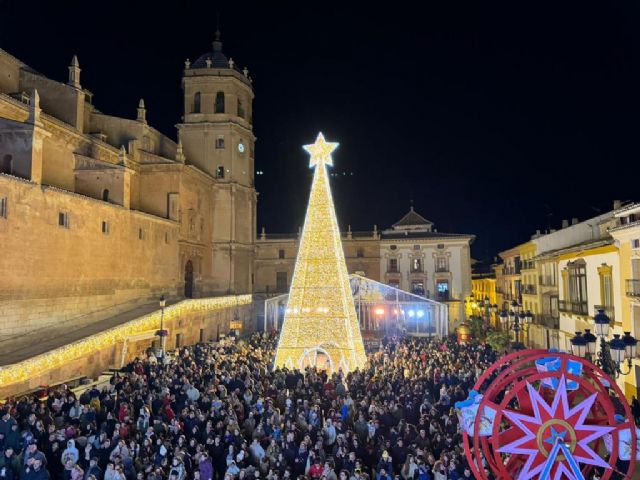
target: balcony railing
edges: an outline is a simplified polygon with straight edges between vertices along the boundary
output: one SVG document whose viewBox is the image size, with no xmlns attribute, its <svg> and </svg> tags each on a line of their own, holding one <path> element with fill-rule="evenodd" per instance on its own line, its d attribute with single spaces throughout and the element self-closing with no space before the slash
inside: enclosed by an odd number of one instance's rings
<svg viewBox="0 0 640 480">
<path fill-rule="evenodd" d="M 410 273 L 424 273 L 423 269 L 421 268 L 412 268 L 410 271 Z"/>
<path fill-rule="evenodd" d="M 399 271 L 398 267 L 393 267 L 389 266 L 387 269 L 387 273 L 399 273 Z"/>
<path fill-rule="evenodd" d="M 558 300 L 558 307 L 559 311 L 569 313 L 580 315 L 588 315 L 588 302 L 573 302 L 562 300 Z"/>
<path fill-rule="evenodd" d="M 449 267 L 444 267 L 440 266 L 442 267 L 436 267 L 435 270 L 436 273 L 444 273 L 449 272 Z"/>
<path fill-rule="evenodd" d="M 640 297 L 640 279 L 627 279 L 625 282 L 626 291 L 626 295 L 632 297 Z"/>
<path fill-rule="evenodd" d="M 600 310 L 604 310 L 604 312 L 613 322 L 615 319 L 615 310 L 613 306 L 609 306 L 595 305 L 594 308 L 596 313 Z"/>
<path fill-rule="evenodd" d="M 535 269 L 535 262 L 531 260 L 532 261 L 526 261 L 522 262 L 522 269 L 525 270 Z"/>
<path fill-rule="evenodd" d="M 533 295 L 537 293 L 536 285 L 530 284 L 526 284 L 522 286 L 522 293 L 525 294 Z"/>
</svg>

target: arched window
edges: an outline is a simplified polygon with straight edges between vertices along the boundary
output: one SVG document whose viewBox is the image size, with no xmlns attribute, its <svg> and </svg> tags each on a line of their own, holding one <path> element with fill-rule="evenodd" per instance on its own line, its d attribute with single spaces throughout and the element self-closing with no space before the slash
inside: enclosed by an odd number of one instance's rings
<svg viewBox="0 0 640 480">
<path fill-rule="evenodd" d="M 245 118 L 245 112 L 243 104 L 241 99 L 238 99 L 237 102 L 237 113 L 239 117 L 244 118 Z"/>
<path fill-rule="evenodd" d="M 12 155 L 6 154 L 3 158 L 1 163 L 0 164 L 0 173 L 12 174 Z"/>
<path fill-rule="evenodd" d="M 221 92 L 217 92 L 215 102 L 215 113 L 225 113 L 225 96 L 224 92 L 219 91 Z"/>
<path fill-rule="evenodd" d="M 102 193 L 102 200 L 106 202 L 110 201 L 109 200 L 109 189 L 104 189 Z"/>
<path fill-rule="evenodd" d="M 193 111 L 193 113 L 201 113 L 201 94 L 200 92 L 196 92 L 194 96 Z"/>
</svg>

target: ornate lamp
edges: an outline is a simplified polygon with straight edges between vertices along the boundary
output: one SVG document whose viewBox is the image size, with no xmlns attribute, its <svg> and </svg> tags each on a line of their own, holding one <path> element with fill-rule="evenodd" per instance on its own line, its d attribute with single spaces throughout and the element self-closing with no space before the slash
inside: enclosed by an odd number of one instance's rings
<svg viewBox="0 0 640 480">
<path fill-rule="evenodd" d="M 621 339 L 619 334 L 614 334 L 613 337 L 615 337 L 611 340 L 609 345 L 612 359 L 616 362 L 618 366 L 624 362 L 625 358 L 626 349 L 625 348 L 625 344 Z"/>
<path fill-rule="evenodd" d="M 585 332 L 583 336 L 587 343 L 587 353 L 590 355 L 594 355 L 596 352 L 596 346 L 597 337 L 591 333 L 590 329 L 585 329 Z"/>
<path fill-rule="evenodd" d="M 587 349 L 588 342 L 579 330 L 575 335 L 570 341 L 571 345 L 572 354 L 578 356 L 582 358 L 586 357 Z"/>
<path fill-rule="evenodd" d="M 609 332 L 610 325 L 611 319 L 605 314 L 603 309 L 598 309 L 598 313 L 594 316 L 595 330 L 596 335 L 600 337 L 607 337 Z"/>
</svg>

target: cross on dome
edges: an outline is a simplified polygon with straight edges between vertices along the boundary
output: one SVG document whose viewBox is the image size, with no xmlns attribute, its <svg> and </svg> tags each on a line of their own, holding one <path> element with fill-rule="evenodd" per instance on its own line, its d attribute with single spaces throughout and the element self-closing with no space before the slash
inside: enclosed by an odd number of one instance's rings
<svg viewBox="0 0 640 480">
<path fill-rule="evenodd" d="M 320 131 L 314 144 L 306 145 L 302 147 L 311 155 L 309 167 L 314 167 L 318 164 L 325 164 L 331 166 L 333 165 L 331 154 L 340 144 L 336 142 L 326 142 L 322 133 Z"/>
</svg>

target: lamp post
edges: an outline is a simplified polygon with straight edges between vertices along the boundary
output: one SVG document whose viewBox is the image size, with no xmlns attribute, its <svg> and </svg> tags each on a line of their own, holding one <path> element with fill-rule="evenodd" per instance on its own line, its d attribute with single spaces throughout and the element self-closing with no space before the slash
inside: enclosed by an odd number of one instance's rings
<svg viewBox="0 0 640 480">
<path fill-rule="evenodd" d="M 500 314 L 501 323 L 504 331 L 513 330 L 514 334 L 514 342 L 511 347 L 515 350 L 522 350 L 526 348 L 525 344 L 520 340 L 520 332 L 525 333 L 534 315 L 529 311 L 525 312 L 521 310 L 521 306 L 514 300 L 511 305 L 511 310 L 503 309 Z"/>
<path fill-rule="evenodd" d="M 164 329 L 164 309 L 166 304 L 166 300 L 163 294 L 159 299 L 159 303 L 161 310 L 161 318 L 159 334 L 161 343 L 160 348 L 160 356 L 162 365 L 164 365 L 165 355 L 165 342 L 166 332 Z"/>
<path fill-rule="evenodd" d="M 597 365 L 608 375 L 614 378 L 629 374 L 633 368 L 632 359 L 636 357 L 637 351 L 637 340 L 628 332 L 624 332 L 624 336 L 620 339 L 620 334 L 613 334 L 613 339 L 609 341 L 605 340 L 609 334 L 611 319 L 605 314 L 603 309 L 599 309 L 594 317 L 595 331 L 596 335 L 591 334 L 590 330 L 585 330 L 584 336 L 579 331 L 571 341 L 572 354 L 589 359 Z M 626 359 L 628 368 L 624 371 L 622 367 Z M 600 347 L 597 351 L 597 338 L 600 338 Z"/>
</svg>

